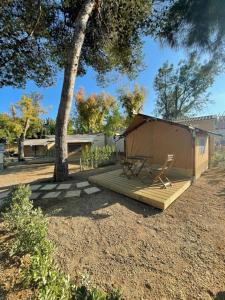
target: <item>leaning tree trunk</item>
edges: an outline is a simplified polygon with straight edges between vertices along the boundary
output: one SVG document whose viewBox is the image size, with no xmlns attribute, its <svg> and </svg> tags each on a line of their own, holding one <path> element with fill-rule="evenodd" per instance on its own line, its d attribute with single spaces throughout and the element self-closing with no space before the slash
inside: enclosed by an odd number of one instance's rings
<svg viewBox="0 0 225 300">
<path fill-rule="evenodd" d="M 76 79 L 80 55 L 83 44 L 84 41 L 87 23 L 95 5 L 95 0 L 86 0 L 83 5 L 76 19 L 75 25 L 75 29 L 72 42 L 71 47 L 68 51 L 67 62 L 64 71 L 64 78 L 62 90 L 61 94 L 61 98 L 56 121 L 55 151 L 55 158 L 54 181 L 63 181 L 67 178 L 68 174 L 68 163 L 67 159 L 68 155 L 67 146 L 67 128 L 71 107 L 73 96 L 75 79 Z"/>
</svg>

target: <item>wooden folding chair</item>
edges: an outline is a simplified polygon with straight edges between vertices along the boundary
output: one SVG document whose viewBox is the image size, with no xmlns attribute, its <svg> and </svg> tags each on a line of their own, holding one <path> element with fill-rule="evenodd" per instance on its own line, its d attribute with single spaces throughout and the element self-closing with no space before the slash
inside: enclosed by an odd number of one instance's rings
<svg viewBox="0 0 225 300">
<path fill-rule="evenodd" d="M 162 167 L 155 168 L 151 168 L 150 171 L 150 172 L 153 176 L 152 180 L 154 181 L 152 182 L 158 182 L 158 181 L 162 183 L 165 189 L 166 188 L 169 186 L 172 186 L 172 184 L 168 177 L 166 175 L 173 165 L 174 161 L 174 155 L 172 154 L 168 154 L 166 159 Z"/>
<path fill-rule="evenodd" d="M 129 160 L 125 158 L 127 157 L 123 157 L 120 162 L 120 163 L 122 167 L 122 171 L 121 175 L 124 175 L 129 178 L 134 175 L 133 170 L 133 162 L 132 162 Z"/>
</svg>

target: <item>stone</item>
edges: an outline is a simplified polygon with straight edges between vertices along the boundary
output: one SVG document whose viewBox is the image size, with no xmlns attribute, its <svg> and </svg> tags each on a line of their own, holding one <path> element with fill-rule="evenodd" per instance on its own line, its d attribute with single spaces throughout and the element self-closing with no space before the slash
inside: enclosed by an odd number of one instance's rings
<svg viewBox="0 0 225 300">
<path fill-rule="evenodd" d="M 42 185 L 40 184 L 33 184 L 35 185 L 31 185 L 30 187 L 32 191 L 35 191 L 42 187 Z"/>
<path fill-rule="evenodd" d="M 10 191 L 4 191 L 6 192 L 1 192 L 0 195 L 0 199 L 1 199 L 5 198 L 9 195 Z"/>
<path fill-rule="evenodd" d="M 88 186 L 89 186 L 89 182 L 87 181 L 83 182 L 81 182 L 76 184 L 77 188 L 82 188 Z"/>
<path fill-rule="evenodd" d="M 39 197 L 41 193 L 37 192 L 36 192 L 32 193 L 32 195 L 30 197 L 31 200 L 35 200 L 35 199 L 39 198 Z"/>
<path fill-rule="evenodd" d="M 61 190 L 59 189 L 64 190 L 71 189 L 69 188 L 73 185 L 72 184 L 68 184 L 64 183 L 66 184 L 59 184 L 57 188 L 57 189 Z"/>
<path fill-rule="evenodd" d="M 98 189 L 100 188 L 95 187 L 91 187 L 83 190 L 88 194 L 91 194 L 96 193 L 102 190 Z"/>
<path fill-rule="evenodd" d="M 48 192 L 50 193 L 46 193 L 42 198 L 51 198 L 52 199 L 53 198 L 57 198 L 61 192 Z"/>
<path fill-rule="evenodd" d="M 46 184 L 40 189 L 43 190 L 52 190 L 58 185 L 56 184 Z"/>
<path fill-rule="evenodd" d="M 80 195 L 81 191 L 79 190 L 70 190 L 72 191 L 67 191 L 65 195 L 65 199 L 66 198 L 72 197 L 70 198 L 75 197 L 80 197 Z"/>
</svg>

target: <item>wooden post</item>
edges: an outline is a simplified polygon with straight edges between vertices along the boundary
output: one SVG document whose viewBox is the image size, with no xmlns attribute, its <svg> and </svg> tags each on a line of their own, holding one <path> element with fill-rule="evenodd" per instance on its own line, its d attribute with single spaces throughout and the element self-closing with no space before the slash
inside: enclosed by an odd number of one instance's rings
<svg viewBox="0 0 225 300">
<path fill-rule="evenodd" d="M 80 157 L 80 171 L 82 171 L 82 159 Z"/>
</svg>

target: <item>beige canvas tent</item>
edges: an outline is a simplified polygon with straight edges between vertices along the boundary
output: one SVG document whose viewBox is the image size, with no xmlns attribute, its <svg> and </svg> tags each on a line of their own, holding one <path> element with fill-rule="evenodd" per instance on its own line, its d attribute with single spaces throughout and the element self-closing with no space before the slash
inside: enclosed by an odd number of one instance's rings
<svg viewBox="0 0 225 300">
<path fill-rule="evenodd" d="M 125 151 L 126 156 L 132 156 L 143 155 L 152 157 L 151 164 L 162 164 L 165 160 L 167 154 L 175 154 L 175 160 L 173 170 L 175 173 L 188 176 L 194 179 L 198 178 L 209 167 L 210 155 L 209 147 L 210 141 L 210 136 L 211 132 L 185 125 L 145 115 L 139 113 L 124 133 Z"/>
<path fill-rule="evenodd" d="M 192 181 L 199 177 L 209 167 L 210 153 L 210 136 L 214 133 L 197 128 L 148 116 L 139 113 L 134 119 L 121 138 L 124 137 L 124 144 L 125 154 L 129 161 L 133 157 L 149 157 L 150 167 L 156 165 L 163 165 L 168 154 L 173 154 L 175 158 L 174 163 L 169 175 L 172 185 L 165 189 L 162 184 L 157 182 L 152 182 L 150 176 L 146 176 L 146 178 L 140 178 L 135 176 L 129 177 L 124 175 L 122 168 L 89 177 L 89 181 L 134 199 L 164 210 L 169 206 L 191 185 Z"/>
</svg>

